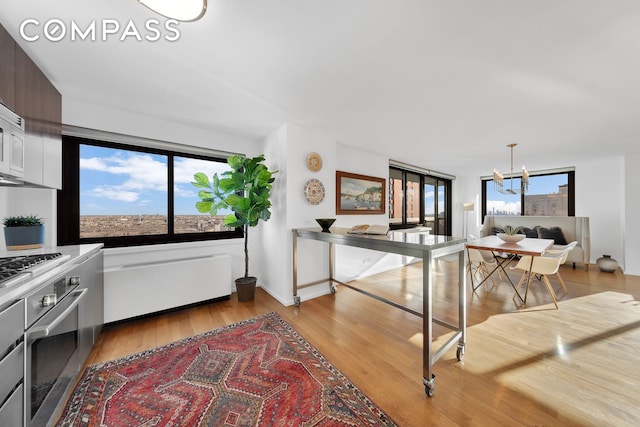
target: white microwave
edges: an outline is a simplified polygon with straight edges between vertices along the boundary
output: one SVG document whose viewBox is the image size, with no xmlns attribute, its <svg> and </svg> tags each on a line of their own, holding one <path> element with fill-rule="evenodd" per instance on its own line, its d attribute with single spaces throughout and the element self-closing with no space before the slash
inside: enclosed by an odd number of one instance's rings
<svg viewBox="0 0 640 427">
<path fill-rule="evenodd" d="M 24 178 L 25 152 L 25 128 L 24 119 L 16 114 L 4 105 L 0 104 L 0 178 Z"/>
</svg>

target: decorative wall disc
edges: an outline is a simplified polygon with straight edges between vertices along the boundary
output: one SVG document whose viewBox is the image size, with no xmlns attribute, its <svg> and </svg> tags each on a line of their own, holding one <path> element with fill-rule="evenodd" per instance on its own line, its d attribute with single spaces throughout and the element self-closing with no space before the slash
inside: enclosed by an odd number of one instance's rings
<svg viewBox="0 0 640 427">
<path fill-rule="evenodd" d="M 308 169 L 315 172 L 321 170 L 322 166 L 322 160 L 321 156 L 317 153 L 315 152 L 311 152 L 307 157 L 307 161 L 306 159 Z"/>
<path fill-rule="evenodd" d="M 306 200 L 310 203 L 314 205 L 320 204 L 324 200 L 325 194 L 325 190 L 322 182 L 317 179 L 309 179 L 305 185 L 304 192 Z"/>
</svg>

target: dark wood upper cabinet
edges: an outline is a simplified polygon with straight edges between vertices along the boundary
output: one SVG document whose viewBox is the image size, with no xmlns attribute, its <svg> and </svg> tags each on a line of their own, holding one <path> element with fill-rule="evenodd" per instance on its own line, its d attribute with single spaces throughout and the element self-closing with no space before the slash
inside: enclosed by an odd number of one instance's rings
<svg viewBox="0 0 640 427">
<path fill-rule="evenodd" d="M 61 123 L 62 119 L 61 94 L 33 61 L 11 37 L 1 25 L 0 27 L 0 41 L 2 50 L 0 52 L 0 96 L 8 107 L 25 119 L 25 161 L 24 180 L 26 184 L 55 188 L 61 188 Z"/>
<path fill-rule="evenodd" d="M 15 110 L 15 59 L 16 43 L 2 25 L 0 25 L 0 102 L 4 104 L 12 110 Z"/>
<path fill-rule="evenodd" d="M 17 49 L 15 62 L 16 72 L 16 113 L 24 118 L 27 134 L 33 134 L 42 135 L 44 132 L 44 125 L 43 98 L 45 86 L 43 80 L 46 79 L 36 65 L 22 49 Z"/>
<path fill-rule="evenodd" d="M 13 39 L 6 29 L 0 25 L 0 100 L 11 109 L 24 118 L 28 133 L 34 133 L 43 135 L 60 127 L 61 119 L 61 95 L 49 80 L 31 59 Z"/>
</svg>

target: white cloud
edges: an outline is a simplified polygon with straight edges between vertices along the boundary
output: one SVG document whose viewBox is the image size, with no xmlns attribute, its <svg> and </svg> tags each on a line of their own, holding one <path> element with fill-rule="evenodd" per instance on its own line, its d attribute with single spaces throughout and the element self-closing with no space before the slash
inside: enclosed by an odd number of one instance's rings
<svg viewBox="0 0 640 427">
<path fill-rule="evenodd" d="M 114 156 L 102 158 L 80 158 L 80 165 L 82 169 L 98 171 L 117 176 L 125 180 L 116 184 L 104 184 L 95 188 L 91 192 L 94 196 L 124 202 L 137 202 L 143 193 L 150 191 L 167 191 L 167 168 L 166 161 L 161 161 L 148 154 L 129 153 L 125 155 L 121 152 L 117 152 Z M 113 181 L 113 178 L 106 178 L 106 182 Z"/>
<path fill-rule="evenodd" d="M 80 158 L 80 168 L 83 169 L 93 170 L 100 171 L 107 171 L 108 167 L 106 163 L 103 161 L 104 159 L 97 158 Z"/>
<path fill-rule="evenodd" d="M 225 163 L 189 158 L 179 157 L 174 159 L 174 181 L 176 184 L 187 183 L 192 183 L 194 174 L 198 172 L 203 172 L 208 175 L 210 180 L 214 173 L 218 173 L 219 174 L 227 170 L 230 170 L 229 166 Z"/>
<path fill-rule="evenodd" d="M 178 184 L 174 185 L 174 195 L 177 197 L 190 198 L 199 200 L 197 196 L 197 191 L 198 191 L 195 187 L 191 186 L 186 186 L 188 187 L 177 185 Z"/>
<path fill-rule="evenodd" d="M 92 190 L 92 195 L 96 197 L 105 198 L 110 200 L 114 200 L 128 202 L 136 202 L 139 198 L 139 193 L 130 191 L 125 191 L 121 189 L 116 186 L 100 186 L 102 187 L 97 187 Z"/>
</svg>

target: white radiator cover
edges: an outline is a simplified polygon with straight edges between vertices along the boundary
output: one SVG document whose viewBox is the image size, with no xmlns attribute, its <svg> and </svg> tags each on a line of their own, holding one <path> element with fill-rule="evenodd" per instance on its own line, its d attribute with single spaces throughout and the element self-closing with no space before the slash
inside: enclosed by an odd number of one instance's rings
<svg viewBox="0 0 640 427">
<path fill-rule="evenodd" d="M 105 269 L 104 276 L 105 301 L 104 312 L 105 323 L 121 320 L 216 298 L 231 295 L 231 257 L 225 253 L 216 255 L 198 256 L 173 260 L 151 261 Z"/>
</svg>

